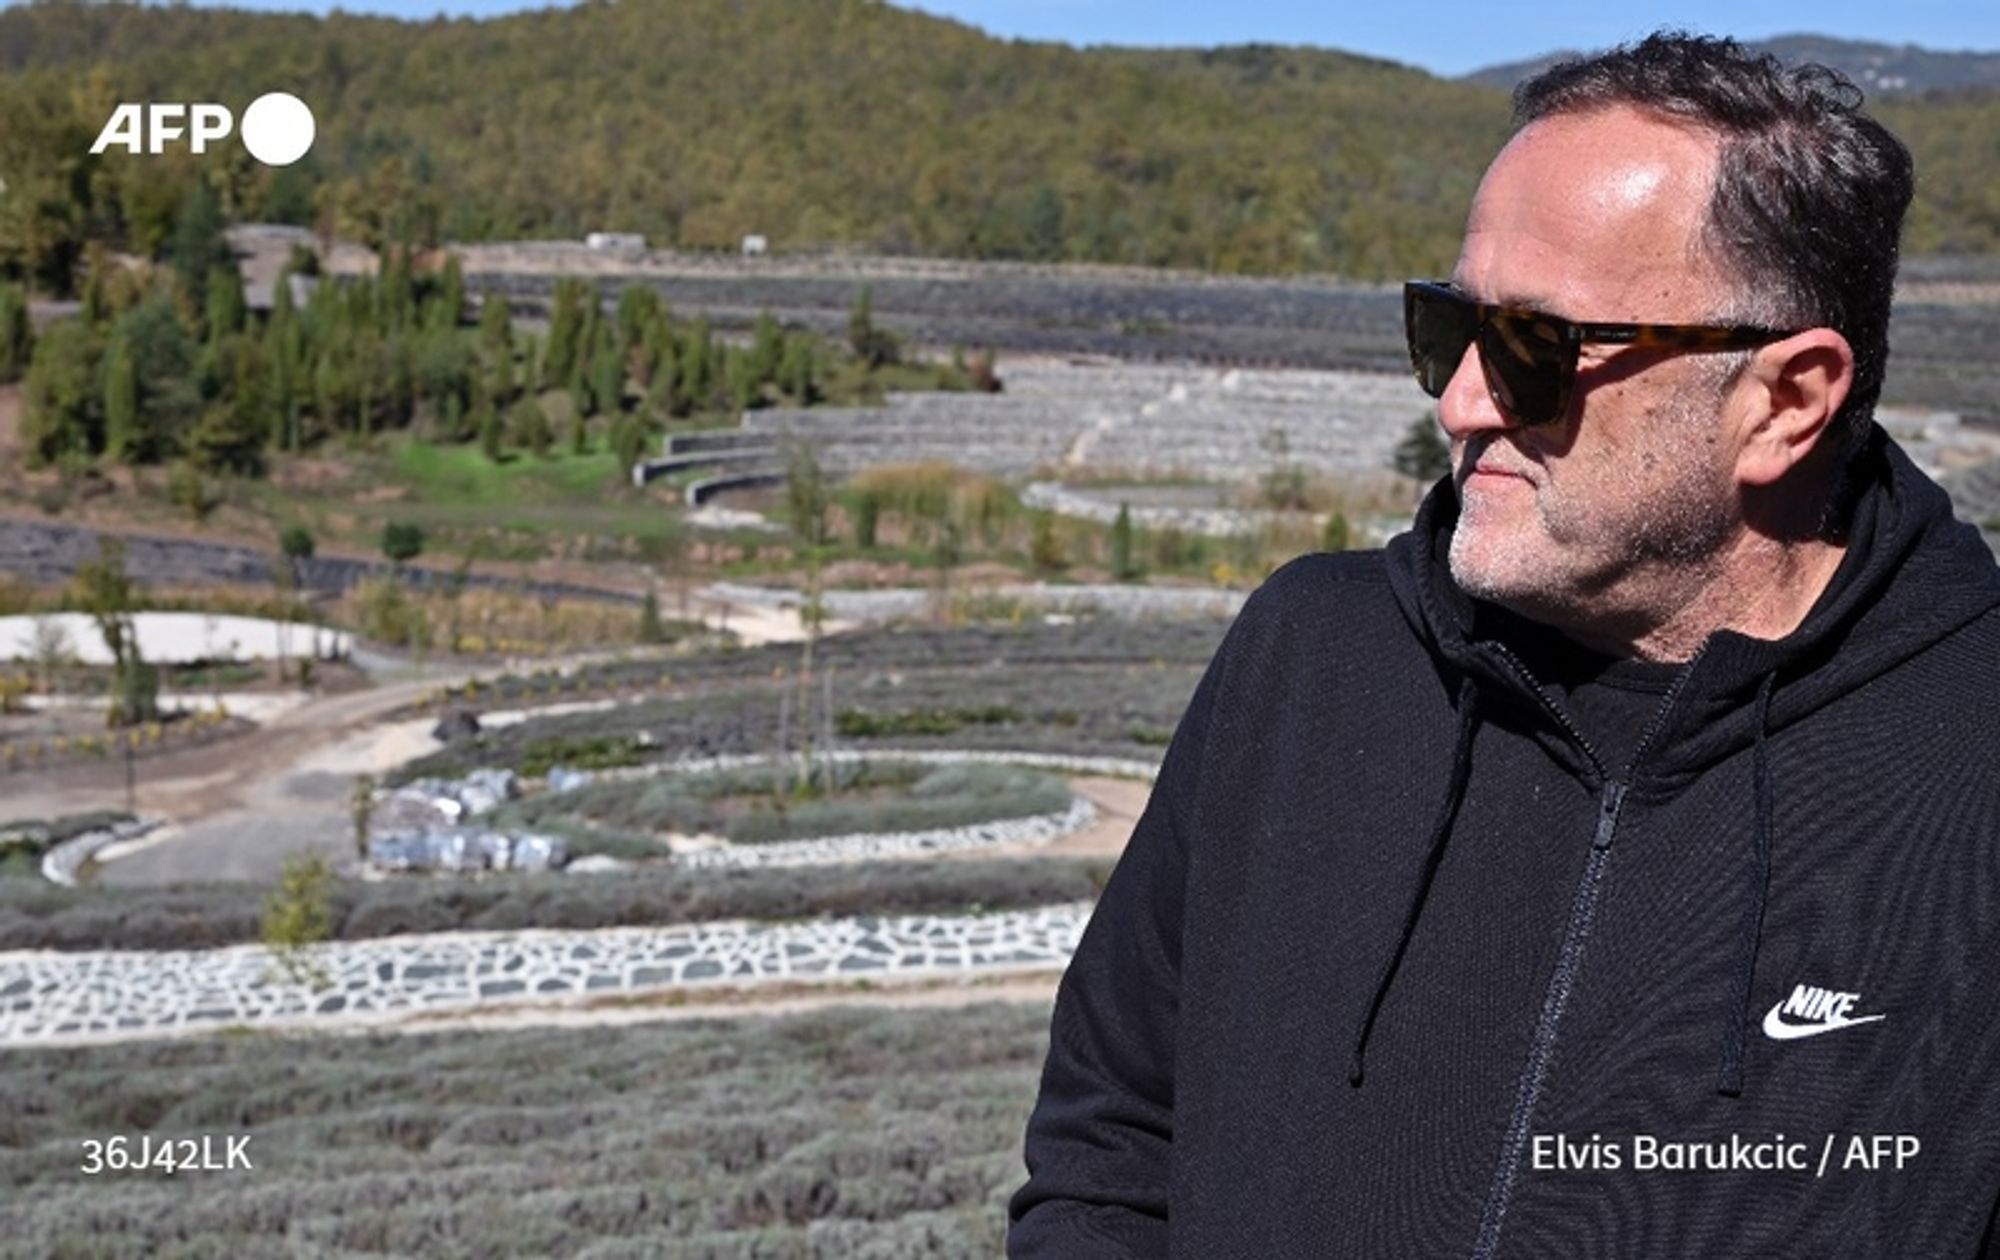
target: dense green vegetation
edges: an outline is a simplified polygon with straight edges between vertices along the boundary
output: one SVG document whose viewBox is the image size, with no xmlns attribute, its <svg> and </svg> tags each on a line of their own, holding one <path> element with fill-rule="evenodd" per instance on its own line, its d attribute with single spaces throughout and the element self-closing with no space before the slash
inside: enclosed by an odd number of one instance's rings
<svg viewBox="0 0 2000 1260">
<path fill-rule="evenodd" d="M 719 343 L 705 319 L 676 320 L 649 287 L 627 286 L 610 314 L 595 286 L 569 279 L 558 285 L 546 337 L 517 336 L 504 302 L 484 303 L 476 330 L 461 327 L 466 299 L 456 257 L 435 271 L 418 272 L 407 247 L 387 249 L 379 275 L 316 282 L 304 307 L 294 307 L 289 276 L 315 272 L 316 257 L 301 249 L 280 278 L 268 317 L 247 312 L 233 263 L 218 262 L 220 230 L 199 184 L 183 214 L 200 228 L 151 271 L 120 268 L 95 241 L 87 252 L 81 314 L 55 323 L 7 356 L 25 359 L 23 443 L 32 462 L 65 465 L 101 458 L 138 465 L 183 458 L 195 472 L 257 474 L 273 451 L 294 452 L 337 438 L 360 444 L 392 429 L 460 447 L 460 457 L 406 451 L 399 463 L 409 481 L 446 475 L 476 507 L 502 496 L 506 480 L 498 471 L 467 475 L 465 455 L 504 465 L 518 452 L 549 457 L 561 421 L 570 477 L 560 488 L 574 495 L 578 481 L 618 473 L 652 446 L 652 433 L 672 420 L 866 392 L 869 367 L 893 363 L 873 334 L 853 357 L 870 365 L 827 380 L 840 354 L 815 334 L 787 331 L 766 315 L 747 347 Z M 967 371 L 948 366 L 925 374 L 932 388 L 970 385 Z M 19 294 L 0 284 L 0 308 L 19 307 Z M 203 277 L 204 303 L 196 307 L 189 272 Z M 414 536 L 395 526 L 398 552 Z M 602 444 L 610 458 L 586 460 Z"/>
<path fill-rule="evenodd" d="M 1505 124 L 1502 94 L 1347 55 L 1259 48 L 1203 53 L 1092 52 L 991 39 L 969 28 L 869 0 L 694 0 L 669 6 L 592 4 L 491 20 L 418 23 L 115 5 L 42 4 L 0 12 L 0 60 L 16 144 L 57 206 L 0 249 L 0 262 L 55 278 L 74 233 L 111 229 L 148 254 L 170 239 L 184 161 L 83 156 L 117 100 L 229 100 L 237 108 L 276 82 L 312 104 L 321 128 L 314 152 L 297 167 L 263 170 L 233 149 L 200 164 L 219 180 L 231 216 L 327 225 L 369 241 L 575 236 L 592 229 L 639 231 L 660 244 L 734 249 L 743 233 L 765 233 L 779 249 L 849 244 L 932 254 L 1114 261 L 1267 272 L 1300 268 L 1377 275 L 1432 268 L 1450 249 L 1477 169 Z"/>
<path fill-rule="evenodd" d="M 1175 265 L 1234 272 L 1325 271 L 1375 279 L 1437 270 L 1449 261 L 1477 173 L 1506 130 L 1505 93 L 1339 52 L 1252 46 L 1205 51 L 1089 49 L 993 39 L 967 27 L 871 0 L 686 0 L 672 5 L 591 3 L 480 22 L 288 15 L 63 1 L 0 10 L 0 164 L 10 172 L 11 212 L 0 215 L 0 271 L 61 288 L 86 239 L 102 237 L 151 256 L 172 242 L 192 171 L 206 173 L 230 217 L 318 224 L 371 241 L 577 236 L 590 229 L 639 231 L 658 244 L 732 250 L 744 233 L 763 233 L 781 250 L 850 245 L 927 254 Z M 321 128 L 315 151 L 294 168 L 260 168 L 232 144 L 202 159 L 86 154 L 117 100 L 224 100 L 236 108 L 277 82 L 313 105 Z M 1988 173 L 1999 119 L 1989 94 L 1886 102 L 1882 111 L 1917 148 L 1924 176 L 1909 244 L 1915 251 L 2000 248 Z"/>
<path fill-rule="evenodd" d="M 956 1258 L 999 1254 L 1006 1199 L 1025 1177 L 1019 1148 L 1047 1038 L 1047 1008 L 1032 1003 L 939 1010 L 837 1009 L 779 1018 L 421 1036 L 217 1037 L 82 1049 L 11 1050 L 0 1065 L 0 1199 L 9 1249 L 42 1257 L 563 1256 L 797 1260 L 849 1257 Z M 249 1133 L 254 1172 L 79 1176 L 82 1136 L 182 1136 Z"/>
</svg>

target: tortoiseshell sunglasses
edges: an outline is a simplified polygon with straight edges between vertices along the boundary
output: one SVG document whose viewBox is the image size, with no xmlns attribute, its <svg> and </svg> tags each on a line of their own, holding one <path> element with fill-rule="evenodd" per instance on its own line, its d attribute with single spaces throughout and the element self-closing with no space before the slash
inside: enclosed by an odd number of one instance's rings
<svg viewBox="0 0 2000 1260">
<path fill-rule="evenodd" d="M 1686 351 L 1714 351 L 1755 347 L 1793 334 L 1764 327 L 1575 322 L 1540 312 L 1474 301 L 1447 281 L 1408 281 L 1404 287 L 1406 336 L 1418 383 L 1433 398 L 1441 397 L 1470 345 L 1477 341 L 1483 374 L 1493 401 L 1506 416 L 1524 426 L 1552 423 L 1565 416 L 1575 382 L 1580 345 L 1590 342 L 1671 348 Z"/>
</svg>

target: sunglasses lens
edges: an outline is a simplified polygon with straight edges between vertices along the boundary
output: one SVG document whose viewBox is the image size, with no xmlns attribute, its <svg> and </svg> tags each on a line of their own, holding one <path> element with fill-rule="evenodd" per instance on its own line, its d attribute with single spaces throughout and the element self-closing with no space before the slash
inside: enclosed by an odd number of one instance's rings
<svg viewBox="0 0 2000 1260">
<path fill-rule="evenodd" d="M 1559 420 L 1566 408 L 1574 367 L 1573 347 L 1564 341 L 1553 325 L 1530 316 L 1503 313 L 1492 316 L 1478 332 L 1481 364 L 1490 390 L 1499 409 L 1523 425 L 1537 425 Z"/>
<path fill-rule="evenodd" d="M 1478 306 L 1459 292 L 1437 283 L 1411 282 L 1405 285 L 1406 334 L 1412 362 L 1420 386 L 1433 398 L 1441 398 L 1470 345 L 1477 339 L 1483 373 L 1491 396 L 1503 412 L 1518 424 L 1537 425 L 1559 420 L 1566 409 L 1574 375 L 1575 349 L 1556 322 L 1529 314 L 1495 311 L 1482 323 Z"/>
<path fill-rule="evenodd" d="M 1470 302 L 1436 285 L 1412 283 L 1405 286 L 1406 335 L 1412 362 L 1420 386 L 1432 398 L 1441 397 L 1477 330 L 1477 312 Z"/>
</svg>

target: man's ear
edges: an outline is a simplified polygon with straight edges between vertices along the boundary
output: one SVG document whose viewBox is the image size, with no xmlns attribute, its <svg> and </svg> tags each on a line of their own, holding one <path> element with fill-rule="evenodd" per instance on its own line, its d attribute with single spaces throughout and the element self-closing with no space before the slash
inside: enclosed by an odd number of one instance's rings
<svg viewBox="0 0 2000 1260">
<path fill-rule="evenodd" d="M 1854 354 L 1843 334 L 1824 327 L 1807 330 L 1755 350 L 1739 381 L 1743 430 L 1736 463 L 1737 483 L 1746 486 L 1768 486 L 1776 483 L 1828 438 L 1828 433 L 1854 382 Z"/>
</svg>

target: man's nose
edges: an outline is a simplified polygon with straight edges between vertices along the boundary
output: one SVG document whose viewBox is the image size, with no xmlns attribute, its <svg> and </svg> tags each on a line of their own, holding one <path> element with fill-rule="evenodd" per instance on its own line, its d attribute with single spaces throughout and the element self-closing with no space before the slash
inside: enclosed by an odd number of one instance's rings
<svg viewBox="0 0 2000 1260">
<path fill-rule="evenodd" d="M 1474 343 L 1469 344 L 1439 401 L 1439 417 L 1443 428 L 1454 441 L 1463 441 L 1477 435 L 1518 426 L 1493 401 L 1479 358 L 1479 347 Z"/>
</svg>

